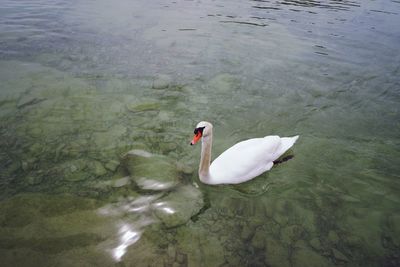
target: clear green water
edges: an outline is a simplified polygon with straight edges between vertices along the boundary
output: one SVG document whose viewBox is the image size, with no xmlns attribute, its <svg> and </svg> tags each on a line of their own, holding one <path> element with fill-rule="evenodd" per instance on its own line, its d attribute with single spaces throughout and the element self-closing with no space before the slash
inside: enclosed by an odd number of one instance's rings
<svg viewBox="0 0 400 267">
<path fill-rule="evenodd" d="M 123 1 L 0 1 L 0 256 L 3 266 L 311 266 L 400 266 L 400 114 L 400 3 L 394 0 L 364 1 Z M 273 134 L 302 136 L 291 151 L 295 158 L 246 184 L 234 186 L 208 186 L 200 183 L 197 176 L 200 148 L 188 146 L 195 125 L 201 120 L 211 121 L 215 126 L 214 157 L 239 140 Z M 124 155 L 134 148 L 154 153 L 149 159 L 143 151 Z"/>
</svg>

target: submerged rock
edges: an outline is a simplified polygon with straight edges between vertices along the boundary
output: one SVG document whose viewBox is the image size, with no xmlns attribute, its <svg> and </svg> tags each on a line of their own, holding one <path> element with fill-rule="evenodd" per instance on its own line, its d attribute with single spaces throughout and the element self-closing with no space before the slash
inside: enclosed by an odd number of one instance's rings
<svg viewBox="0 0 400 267">
<path fill-rule="evenodd" d="M 335 231 L 331 230 L 330 232 L 329 230 L 328 237 L 329 241 L 333 244 L 337 244 L 339 241 L 339 237 L 337 233 Z"/>
<path fill-rule="evenodd" d="M 154 79 L 152 86 L 153 89 L 163 89 L 167 88 L 172 84 L 172 80 L 170 76 L 163 74 L 159 75 Z"/>
<path fill-rule="evenodd" d="M 268 191 L 271 186 L 270 182 L 268 182 L 265 178 L 265 174 L 261 176 L 245 183 L 237 184 L 232 186 L 234 189 L 242 193 L 249 195 L 260 195 Z"/>
<path fill-rule="evenodd" d="M 290 214 L 291 220 L 296 222 L 300 224 L 309 234 L 314 234 L 317 230 L 316 228 L 315 211 L 312 210 L 302 206 L 301 203 L 293 202 L 295 203 L 292 203 L 293 210 Z"/>
<path fill-rule="evenodd" d="M 274 204 L 272 212 L 273 212 L 272 218 L 281 226 L 284 226 L 288 224 L 292 213 L 292 203 L 286 200 L 280 199 L 278 199 Z"/>
<path fill-rule="evenodd" d="M 343 261 L 347 262 L 348 260 L 348 259 L 343 253 L 338 250 L 334 248 L 332 248 L 332 252 L 334 257 L 335 257 L 336 260 Z"/>
<path fill-rule="evenodd" d="M 129 176 L 125 176 L 127 177 L 123 177 L 112 181 L 110 183 L 111 186 L 116 188 L 125 186 L 129 184 L 130 184 L 131 180 Z"/>
<path fill-rule="evenodd" d="M 317 267 L 327 267 L 334 266 L 328 259 L 315 252 L 312 250 L 305 247 L 303 247 L 299 249 L 296 249 L 292 256 L 292 260 L 293 266 L 298 266 Z"/>
<path fill-rule="evenodd" d="M 3 227 L 9 227 L 13 229 L 19 237 L 21 230 L 16 227 L 22 227 L 27 225 L 34 221 L 41 222 L 36 225 L 38 226 L 43 226 L 43 221 L 48 219 L 46 217 L 57 217 L 62 215 L 85 210 L 91 210 L 97 207 L 97 202 L 91 199 L 81 198 L 69 195 L 56 195 L 34 194 L 21 194 L 0 202 L 0 225 Z M 49 234 L 50 229 L 55 229 L 58 234 L 64 230 L 59 224 L 56 228 L 50 228 L 41 233 Z M 66 224 L 70 222 L 65 222 Z"/>
<path fill-rule="evenodd" d="M 184 224 L 193 216 L 199 212 L 204 205 L 203 198 L 201 191 L 194 187 L 190 185 L 186 185 L 181 187 L 167 195 L 167 196 L 160 199 L 155 203 L 152 204 L 152 207 L 157 218 L 159 218 L 165 226 L 169 227 L 173 227 Z"/>
<path fill-rule="evenodd" d="M 247 224 L 243 226 L 241 233 L 241 238 L 244 240 L 249 240 L 254 234 L 254 229 L 252 228 Z"/>
<path fill-rule="evenodd" d="M 362 238 L 358 236 L 348 233 L 344 238 L 344 242 L 350 245 L 351 246 L 358 246 L 364 242 Z"/>
<path fill-rule="evenodd" d="M 310 240 L 310 243 L 311 247 L 318 251 L 321 250 L 322 250 L 322 246 L 320 240 L 318 238 L 314 238 Z"/>
<path fill-rule="evenodd" d="M 209 81 L 209 86 L 219 92 L 230 92 L 236 89 L 240 86 L 240 82 L 238 78 L 230 74 L 226 73 L 221 73 L 223 74 L 219 74 L 213 78 Z"/>
<path fill-rule="evenodd" d="M 282 229 L 281 233 L 281 237 L 283 242 L 288 245 L 294 242 L 299 239 L 303 236 L 304 232 L 303 228 L 297 225 L 290 225 L 292 226 L 288 226 Z"/>
<path fill-rule="evenodd" d="M 92 173 L 97 177 L 105 175 L 107 172 L 107 171 L 99 161 L 92 161 L 91 163 L 90 161 L 89 168 L 90 168 Z"/>
<path fill-rule="evenodd" d="M 166 157 L 161 155 L 156 155 L 143 150 L 136 149 L 128 152 L 124 157 L 123 162 L 124 166 L 127 170 L 132 178 L 139 187 L 140 188 L 146 190 L 163 190 L 171 188 L 177 184 L 179 176 L 176 165 Z"/>
<path fill-rule="evenodd" d="M 63 176 L 65 180 L 73 182 L 80 181 L 84 180 L 91 177 L 98 177 L 103 176 L 107 174 L 107 170 L 103 166 L 101 162 L 94 160 L 90 160 L 82 158 L 83 159 L 78 159 L 65 162 L 55 169 L 59 174 Z"/>
<path fill-rule="evenodd" d="M 27 183 L 27 184 L 31 185 L 31 186 L 40 184 L 43 180 L 43 177 L 41 176 L 29 176 L 25 178 L 25 180 Z"/>
<path fill-rule="evenodd" d="M 1 244 L 2 266 L 59 266 L 61 262 L 69 266 L 113 266 L 111 260 L 98 249 L 108 239 L 113 239 L 112 231 L 115 221 L 99 216 L 96 211 L 100 204 L 95 200 L 71 195 L 55 194 L 19 194 L 0 202 L 0 221 L 2 237 Z"/>
<path fill-rule="evenodd" d="M 21 166 L 22 170 L 26 172 L 27 171 L 30 169 L 30 164 L 26 161 L 21 161 Z"/>
<path fill-rule="evenodd" d="M 168 257 L 172 258 L 170 259 L 175 259 L 176 255 L 176 251 L 175 246 L 174 246 L 171 244 L 169 244 L 167 249 L 167 253 Z"/>
<path fill-rule="evenodd" d="M 36 155 L 41 153 L 42 152 L 44 148 L 41 144 L 37 143 L 32 144 L 29 148 L 29 152 L 33 155 Z"/>
<path fill-rule="evenodd" d="M 393 215 L 389 216 L 388 221 L 389 227 L 392 233 L 393 233 L 392 235 L 393 241 L 396 246 L 400 247 L 400 215 L 395 214 L 391 214 Z"/>
<path fill-rule="evenodd" d="M 224 248 L 222 244 L 217 235 L 209 232 L 208 229 L 191 225 L 191 227 L 178 227 L 176 236 L 177 246 L 183 257 L 186 258 L 185 262 L 188 263 L 183 266 L 202 266 L 206 267 L 211 266 L 222 266 L 225 261 L 232 263 L 230 266 L 241 266 L 237 264 L 240 261 L 235 261 L 229 256 L 224 253 Z"/>
<path fill-rule="evenodd" d="M 258 228 L 255 232 L 253 237 L 251 241 L 252 246 L 257 249 L 261 249 L 264 248 L 265 238 L 266 235 L 264 231 L 263 232 L 261 228 Z"/>
<path fill-rule="evenodd" d="M 269 266 L 276 267 L 287 267 L 291 266 L 289 259 L 289 252 L 287 248 L 281 243 L 276 240 L 271 238 L 272 237 L 267 237 L 266 240 L 265 244 L 266 248 L 265 257 L 265 261 Z"/>
<path fill-rule="evenodd" d="M 32 128 L 30 128 L 28 133 L 33 137 L 37 138 L 43 135 L 43 131 L 40 127 L 36 126 Z"/>
<path fill-rule="evenodd" d="M 125 126 L 121 125 L 115 125 L 111 127 L 106 131 L 94 132 L 91 137 L 92 143 L 93 141 L 97 148 L 102 149 L 108 149 L 113 148 L 118 141 L 119 140 L 127 133 L 127 129 Z"/>
<path fill-rule="evenodd" d="M 115 172 L 118 167 L 120 164 L 120 162 L 113 160 L 111 160 L 107 162 L 104 167 L 108 170 L 112 172 Z"/>
<path fill-rule="evenodd" d="M 89 174 L 87 170 L 88 166 L 88 162 L 82 159 L 77 159 L 79 160 L 75 160 L 67 162 L 59 169 L 63 174 L 65 180 L 73 182 L 80 181 L 84 180 L 89 177 Z"/>
</svg>

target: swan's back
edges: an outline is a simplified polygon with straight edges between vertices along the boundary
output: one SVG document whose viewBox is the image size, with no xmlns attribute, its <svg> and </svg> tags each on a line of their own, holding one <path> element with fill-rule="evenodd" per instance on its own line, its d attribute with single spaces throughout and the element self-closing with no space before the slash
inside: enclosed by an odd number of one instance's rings
<svg viewBox="0 0 400 267">
<path fill-rule="evenodd" d="M 268 136 L 263 138 L 257 138 L 251 139 L 238 143 L 227 150 L 211 163 L 210 170 L 211 181 L 220 184 L 226 183 L 233 184 L 245 182 L 255 177 L 268 170 L 272 167 L 276 152 L 280 146 L 280 138 L 277 136 Z"/>
<path fill-rule="evenodd" d="M 272 168 L 274 160 L 278 158 L 294 144 L 298 137 L 299 136 L 281 138 L 278 136 L 267 136 L 263 138 L 255 138 L 240 142 L 236 144 L 224 152 L 211 163 L 210 170 L 210 184 L 235 184 L 244 182 L 249 180 Z"/>
</svg>

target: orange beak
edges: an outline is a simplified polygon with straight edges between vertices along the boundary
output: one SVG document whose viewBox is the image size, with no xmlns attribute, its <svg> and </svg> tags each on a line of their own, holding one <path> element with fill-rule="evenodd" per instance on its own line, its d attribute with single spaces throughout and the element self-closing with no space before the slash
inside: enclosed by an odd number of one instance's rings
<svg viewBox="0 0 400 267">
<path fill-rule="evenodd" d="M 202 134 L 201 132 L 197 132 L 199 133 L 195 134 L 190 144 L 190 145 L 194 145 L 195 144 L 201 139 L 202 135 Z"/>
</svg>

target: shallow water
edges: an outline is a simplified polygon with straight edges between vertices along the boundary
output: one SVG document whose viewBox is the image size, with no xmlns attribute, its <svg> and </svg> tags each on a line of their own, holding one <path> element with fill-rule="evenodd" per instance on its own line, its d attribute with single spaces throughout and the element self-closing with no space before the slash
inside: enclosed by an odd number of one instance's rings
<svg viewBox="0 0 400 267">
<path fill-rule="evenodd" d="M 3 266 L 349 266 L 400 266 L 400 260 L 400 151 L 399 101 L 400 97 L 400 2 L 392 0 L 366 1 L 137 1 L 0 1 L 0 254 Z M 299 134 L 300 138 L 290 152 L 294 158 L 249 182 L 234 186 L 208 186 L 200 183 L 197 174 L 200 148 L 188 146 L 195 125 L 202 119 L 214 123 L 214 157 L 239 140 L 273 134 L 288 136 Z"/>
</svg>

